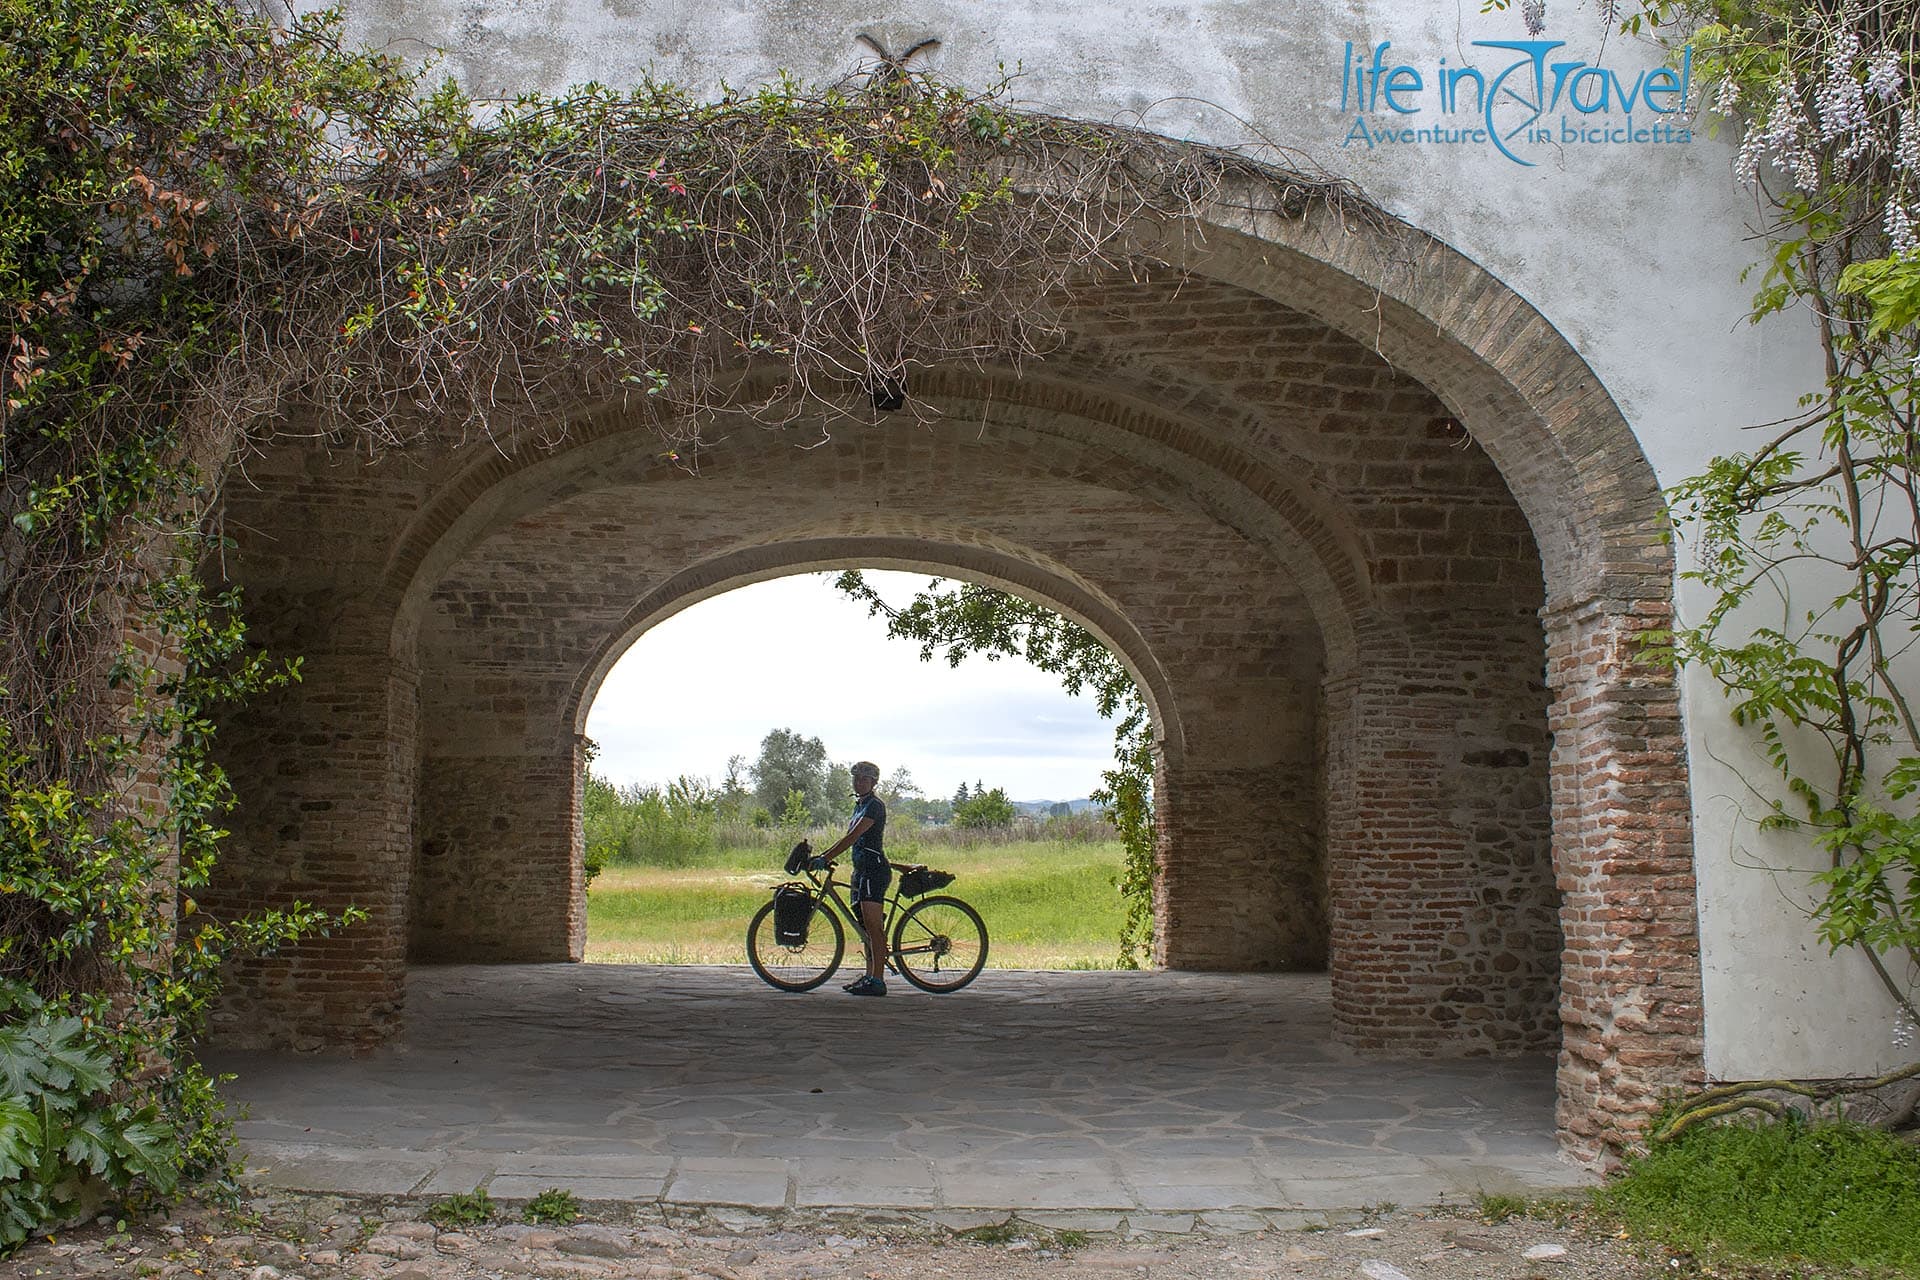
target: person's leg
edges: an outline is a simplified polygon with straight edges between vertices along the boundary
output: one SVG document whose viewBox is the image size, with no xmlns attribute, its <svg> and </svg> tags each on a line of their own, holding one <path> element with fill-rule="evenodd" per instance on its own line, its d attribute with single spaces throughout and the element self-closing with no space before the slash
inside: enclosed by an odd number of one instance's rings
<svg viewBox="0 0 1920 1280">
<path fill-rule="evenodd" d="M 867 970 L 869 977 L 884 981 L 884 958 L 886 954 L 886 946 L 884 938 L 884 905 L 877 901 L 868 900 L 861 903 L 860 911 L 865 927 L 865 936 L 863 940 L 867 954 Z"/>
</svg>

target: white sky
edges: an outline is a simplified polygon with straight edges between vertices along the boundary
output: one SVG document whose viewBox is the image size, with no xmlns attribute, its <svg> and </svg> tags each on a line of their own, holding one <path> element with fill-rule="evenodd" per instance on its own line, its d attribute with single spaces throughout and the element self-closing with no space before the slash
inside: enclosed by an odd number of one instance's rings
<svg viewBox="0 0 1920 1280">
<path fill-rule="evenodd" d="M 803 574 L 745 587 L 691 606 L 644 633 L 614 666 L 590 710 L 586 732 L 600 747 L 595 772 L 617 783 L 660 783 L 684 773 L 720 781 L 730 754 L 757 759 L 760 741 L 773 728 L 788 728 L 823 741 L 830 761 L 872 759 L 886 776 L 903 764 L 928 796 L 950 796 L 962 781 L 1003 787 L 1015 801 L 1085 798 L 1112 757 L 1112 726 L 1097 715 L 1090 698 L 1065 696 L 1056 679 L 1016 660 L 972 658 L 955 670 L 940 658 L 922 663 L 915 643 L 886 637 L 885 622 L 832 588 L 832 574 Z M 893 602 L 903 602 L 930 580 L 925 575 L 869 570 L 866 580 Z"/>
</svg>

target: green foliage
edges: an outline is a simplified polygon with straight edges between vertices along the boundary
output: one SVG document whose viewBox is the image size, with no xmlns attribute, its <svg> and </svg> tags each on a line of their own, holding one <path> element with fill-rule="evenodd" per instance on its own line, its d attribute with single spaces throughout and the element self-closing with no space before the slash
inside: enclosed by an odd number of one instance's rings
<svg viewBox="0 0 1920 1280">
<path fill-rule="evenodd" d="M 839 575 L 836 588 L 888 618 L 888 635 L 918 641 L 923 661 L 942 651 L 950 666 L 978 653 L 993 661 L 1011 655 L 1060 678 L 1067 693 L 1092 692 L 1099 714 L 1115 721 L 1115 763 L 1092 798 L 1105 808 L 1127 851 L 1120 887 L 1127 908 L 1119 939 L 1121 964 L 1134 968 L 1151 955 L 1154 860 L 1152 802 L 1153 752 L 1150 721 L 1136 683 L 1119 659 L 1086 630 L 1043 607 L 1002 591 L 969 583 L 948 584 L 937 578 L 902 609 L 894 609 L 853 570 Z M 954 798 L 955 822 L 972 801 L 964 783 Z"/>
<path fill-rule="evenodd" d="M 992 829 L 1009 827 L 1013 822 L 1017 812 L 1003 789 L 997 787 L 991 790 L 979 792 L 953 810 L 953 820 L 955 825 L 964 829 Z"/>
<path fill-rule="evenodd" d="M 10 996 L 34 1010 L 26 1020 L 0 1026 L 0 1252 L 18 1246 L 40 1224 L 70 1220 L 139 1182 L 156 1194 L 171 1193 L 179 1177 L 178 1139 L 152 1099 L 136 1103 L 115 1097 L 114 1065 L 79 1018 L 49 1011 L 16 984 L 8 984 Z"/>
<path fill-rule="evenodd" d="M 1840 292 L 1860 296 L 1871 309 L 1866 321 L 1868 339 L 1876 341 L 1892 337 L 1920 325 L 1920 256 L 1890 256 L 1849 264 L 1839 275 Z"/>
<path fill-rule="evenodd" d="M 0 1250 L 17 1245 L 31 1227 L 60 1221 L 111 1196 L 170 1193 L 182 1178 L 225 1178 L 232 1128 L 189 1046 L 203 1026 L 222 963 L 234 956 L 269 952 L 299 937 L 355 921 L 359 912 L 331 916 L 296 902 L 285 910 L 225 921 L 202 915 L 193 896 L 211 877 L 221 831 L 214 823 L 232 801 L 226 776 L 210 756 L 215 708 L 294 677 L 248 650 L 231 596 L 209 598 L 191 573 L 156 579 L 147 590 L 146 628 L 171 649 L 164 667 L 129 644 L 114 667 L 123 709 L 88 738 L 93 774 L 50 775 L 0 720 L 7 795 L 0 817 L 0 909 L 8 925 L 0 941 L 0 1093 L 10 1120 L 2 1145 L 18 1174 L 0 1177 Z M 149 773 L 166 803 L 128 806 L 125 796 Z"/>
<path fill-rule="evenodd" d="M 527 1204 L 523 1211 L 523 1218 L 527 1223 L 561 1225 L 570 1224 L 585 1216 L 577 1198 L 569 1189 L 551 1188 L 542 1191 Z"/>
<path fill-rule="evenodd" d="M 1811 1122 L 1795 1117 L 1768 1123 L 1725 1122 L 1689 1130 L 1673 1141 L 1657 1144 L 1596 1195 L 1595 1205 L 1637 1235 L 1696 1252 L 1721 1254 L 1733 1260 L 1790 1260 L 1889 1275 L 1911 1275 L 1920 1269 L 1920 1151 L 1889 1134 L 1840 1122 Z"/>
<path fill-rule="evenodd" d="M 584 789 L 583 824 L 589 880 L 607 865 L 693 866 L 715 847 L 715 830 L 721 813 L 720 796 L 705 780 L 684 775 L 663 787 L 635 784 L 617 787 L 589 770 Z"/>
<path fill-rule="evenodd" d="M 456 1193 L 436 1200 L 426 1211 L 427 1220 L 444 1229 L 484 1224 L 494 1220 L 497 1208 L 485 1188 L 477 1186 L 474 1191 L 467 1193 Z"/>
<path fill-rule="evenodd" d="M 790 835 L 799 833 L 814 824 L 814 811 L 803 791 L 796 789 L 787 793 L 784 805 L 776 823 L 782 831 Z"/>
<path fill-rule="evenodd" d="M 1628 26 L 1682 32 L 1716 110 L 1743 122 L 1743 163 L 1764 195 L 1769 247 L 1750 315 L 1754 319 L 1803 310 L 1827 357 L 1825 384 L 1751 453 L 1719 457 L 1668 495 L 1693 578 L 1713 593 L 1706 615 L 1648 637 L 1655 656 L 1703 670 L 1724 688 L 1734 720 L 1753 731 L 1781 785 L 1753 791 L 1758 828 L 1792 834 L 1825 857 L 1812 913 L 1819 935 L 1831 948 L 1859 947 L 1895 1005 L 1917 1022 L 1911 965 L 1887 964 L 1885 955 L 1920 963 L 1920 828 L 1912 802 L 1920 774 L 1920 721 L 1913 713 L 1907 653 L 1920 600 L 1920 457 L 1913 444 L 1920 420 L 1920 172 L 1910 160 L 1920 142 L 1920 69 L 1907 38 L 1920 24 L 1916 0 L 1833 6 L 1798 0 L 1651 0 Z"/>
<path fill-rule="evenodd" d="M 955 1238 L 971 1243 L 987 1245 L 1004 1245 L 1022 1237 L 1029 1228 L 1024 1228 L 1012 1217 L 1003 1222 L 987 1224 L 955 1232 Z"/>
</svg>

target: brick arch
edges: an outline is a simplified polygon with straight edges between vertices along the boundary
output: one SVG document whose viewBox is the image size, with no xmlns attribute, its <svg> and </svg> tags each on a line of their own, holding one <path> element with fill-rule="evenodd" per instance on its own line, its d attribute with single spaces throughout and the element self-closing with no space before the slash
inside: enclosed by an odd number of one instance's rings
<svg viewBox="0 0 1920 1280">
<path fill-rule="evenodd" d="M 1585 598 L 1626 596 L 1670 600 L 1673 563 L 1664 535 L 1667 511 L 1656 476 L 1619 408 L 1574 346 L 1543 315 L 1486 270 L 1436 238 L 1404 224 L 1381 226 L 1322 210 L 1297 219 L 1260 214 L 1252 192 L 1223 193 L 1200 223 L 1141 228 L 1140 249 L 1180 269 L 1219 280 L 1310 314 L 1377 353 L 1436 393 L 1492 459 L 1530 522 L 1542 555 L 1551 609 Z"/>
<path fill-rule="evenodd" d="M 1479 440 L 1531 527 L 1544 579 L 1552 764 L 1552 865 L 1561 889 L 1560 1120 L 1568 1144 L 1588 1156 L 1622 1140 L 1664 1087 L 1698 1071 L 1700 1017 L 1685 762 L 1673 679 L 1635 661 L 1634 635 L 1667 620 L 1672 562 L 1657 537 L 1663 516 L 1651 472 L 1615 406 L 1563 335 L 1485 271 L 1419 231 L 1320 214 L 1294 221 L 1236 211 L 1231 193 L 1202 224 L 1140 230 L 1142 253 L 1313 316 L 1417 379 Z M 1432 830 L 1455 822 L 1446 783 L 1460 750 L 1451 719 L 1473 696 L 1427 666 L 1417 610 L 1392 627 L 1368 629 L 1386 601 L 1408 599 L 1407 584 L 1374 571 L 1341 508 L 1294 475 L 1205 431 L 1234 406 L 1197 395 L 1177 375 L 1164 379 L 1181 404 L 1153 404 L 1080 379 L 1039 376 L 1017 393 L 1004 375 L 937 371 L 927 389 L 972 407 L 993 396 L 1037 448 L 1053 438 L 1108 442 L 1115 471 L 1168 479 L 1170 501 L 1215 502 L 1211 511 L 1260 544 L 1307 590 L 1335 668 L 1326 686 L 1329 807 L 1344 806 L 1327 854 L 1337 911 L 1334 963 L 1337 1026 L 1345 1040 L 1367 1050 L 1495 1052 L 1499 1038 L 1473 1035 L 1475 967 L 1461 958 L 1443 911 L 1461 912 L 1458 860 L 1432 857 Z M 384 545 L 384 560 L 338 568 L 336 582 L 365 569 L 327 662 L 292 725 L 330 730 L 352 716 L 354 728 L 320 740 L 337 777 L 379 788 L 387 819 L 375 837 L 341 833 L 345 819 L 293 815 L 300 866 L 266 885 L 344 892 L 351 840 L 368 839 L 383 851 L 350 868 L 364 879 L 396 866 L 404 897 L 413 719 L 421 696 L 413 649 L 427 592 L 464 549 L 583 482 L 582 468 L 619 452 L 618 414 L 584 414 L 578 443 L 559 455 L 485 455 L 404 493 L 411 516 Z M 403 960 L 388 937 L 350 960 L 314 951 L 312 972 L 284 985 L 273 1008 L 300 1009 L 325 994 L 328 1019 L 391 1020 Z M 281 809 L 326 814 L 332 776 L 310 780 L 307 802 L 290 786 Z M 287 589 L 288 615 L 327 597 L 324 591 Z M 311 475 L 289 480 L 286 491 L 315 502 L 300 486 L 336 482 Z M 390 1003 L 365 1013 L 364 987 Z M 1078 395 L 1080 412 L 1064 414 L 1061 397 Z M 405 925 L 405 906 L 375 904 Z"/>
<path fill-rule="evenodd" d="M 731 552 L 684 570 L 642 597 L 608 634 L 569 692 L 568 700 L 574 708 L 572 731 L 583 735 L 590 707 L 611 668 L 643 632 L 692 605 L 751 584 L 805 572 L 858 566 L 926 572 L 972 581 L 1003 590 L 1043 605 L 1087 629 L 1124 664 L 1140 689 L 1154 723 L 1157 743 L 1165 760 L 1183 761 L 1185 736 L 1171 682 L 1148 641 L 1110 599 L 1065 567 L 1040 561 L 985 534 L 922 525 L 913 533 L 868 534 L 851 525 L 828 533 L 816 530 L 796 531 L 772 543 Z"/>
<path fill-rule="evenodd" d="M 1619 408 L 1574 346 L 1539 311 L 1476 263 L 1419 229 L 1320 209 L 1296 219 L 1265 213 L 1257 192 L 1229 190 L 1196 222 L 1142 226 L 1140 250 L 1178 267 L 1285 303 L 1368 345 L 1436 393 L 1492 459 L 1531 525 L 1543 562 L 1552 756 L 1552 858 L 1563 899 L 1558 1120 L 1563 1141 L 1576 1156 L 1604 1160 L 1638 1130 L 1665 1091 L 1701 1077 L 1703 1022 L 1688 769 L 1675 675 L 1638 657 L 1642 633 L 1670 625 L 1674 571 L 1665 505 L 1655 474 Z M 1406 1003 L 1392 962 L 1343 975 L 1338 959 L 1344 923 L 1335 919 L 1335 1003 L 1353 1044 L 1386 1047 L 1427 992 Z M 1329 695 L 1360 726 L 1395 722 L 1397 675 L 1361 666 L 1329 678 Z M 1383 857 L 1350 836 L 1329 836 L 1335 896 L 1368 897 L 1364 884 L 1393 874 L 1397 850 Z M 1366 808 L 1365 728 L 1333 750 L 1328 785 Z M 1344 927 L 1350 935 L 1394 928 L 1395 909 L 1378 895 Z M 1372 797 L 1390 805 L 1404 776 L 1382 787 L 1375 771 Z M 1404 1010 L 1379 1018 L 1383 981 Z"/>
<path fill-rule="evenodd" d="M 1361 643 L 1397 644 L 1399 639 L 1375 624 L 1368 571 L 1356 537 L 1338 508 L 1289 475 L 1222 441 L 1207 430 L 1201 415 L 1222 409 L 1203 391 L 1188 388 L 1182 413 L 1169 412 L 1139 398 L 1036 371 L 1022 373 L 998 366 L 979 369 L 939 368 L 915 377 L 916 399 L 949 418 L 974 421 L 984 412 L 995 422 L 1031 434 L 1042 450 L 1049 440 L 1101 446 L 1146 476 L 1177 482 L 1180 500 L 1197 503 L 1250 539 L 1277 551 L 1308 600 L 1329 650 L 1347 655 Z M 428 595 L 446 568 L 487 536 L 580 485 L 595 468 L 630 455 L 635 438 L 651 438 L 625 423 L 617 408 L 603 408 L 580 419 L 573 442 L 552 452 L 486 454 L 437 491 L 397 541 L 383 573 L 382 591 L 395 602 L 394 651 L 408 652 Z M 751 450 L 792 449 L 789 437 L 743 420 L 744 430 L 760 433 Z M 724 474 L 738 450 L 707 465 L 714 474 Z M 656 459 L 648 469 L 663 478 L 679 468 Z"/>
</svg>

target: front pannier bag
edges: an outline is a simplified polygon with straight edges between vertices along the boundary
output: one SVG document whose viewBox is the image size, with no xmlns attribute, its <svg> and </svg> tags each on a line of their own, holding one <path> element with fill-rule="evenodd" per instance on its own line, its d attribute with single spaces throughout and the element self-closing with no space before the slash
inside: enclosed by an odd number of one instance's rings
<svg viewBox="0 0 1920 1280">
<path fill-rule="evenodd" d="M 774 892 L 774 930 L 776 943 L 783 946 L 796 947 L 805 945 L 814 905 L 812 895 L 807 886 L 798 882 L 780 885 Z"/>
</svg>

